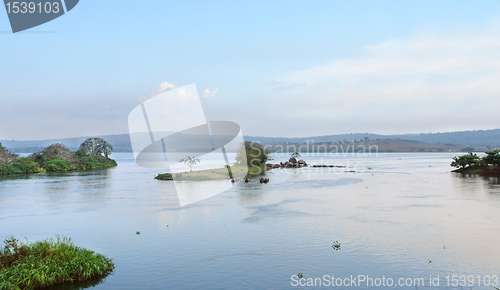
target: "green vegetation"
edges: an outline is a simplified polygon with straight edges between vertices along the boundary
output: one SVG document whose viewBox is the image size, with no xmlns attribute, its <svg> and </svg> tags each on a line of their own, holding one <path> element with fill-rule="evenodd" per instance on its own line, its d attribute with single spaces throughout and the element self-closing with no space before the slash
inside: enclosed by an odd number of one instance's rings
<svg viewBox="0 0 500 290">
<path fill-rule="evenodd" d="M 471 152 L 470 152 L 466 155 L 465 155 L 457 157 L 458 156 L 453 157 L 453 161 L 450 165 L 453 167 L 460 168 L 465 168 L 470 166 L 477 165 L 481 164 L 481 158 L 475 154 Z"/>
<path fill-rule="evenodd" d="M 341 249 L 341 244 L 337 241 L 336 241 L 332 244 L 332 248 L 333 248 L 338 251 L 339 250 Z"/>
<path fill-rule="evenodd" d="M 243 165 L 245 164 L 250 167 L 259 167 L 264 166 L 270 160 L 274 160 L 270 156 L 270 151 L 264 148 L 260 143 L 248 141 L 245 141 L 240 147 L 237 152 L 236 160 L 236 164 Z"/>
<path fill-rule="evenodd" d="M 234 176 L 239 176 L 239 177 L 251 175 L 256 175 L 261 173 L 266 170 L 264 166 L 256 167 L 250 167 L 243 165 L 238 165 L 236 164 L 230 167 L 231 177 L 229 171 L 226 167 L 196 171 L 177 173 L 172 174 L 170 173 L 159 174 L 154 177 L 155 179 L 160 180 L 194 181 L 213 180 L 230 179 Z"/>
<path fill-rule="evenodd" d="M 500 150 L 495 150 L 493 151 L 485 152 L 485 156 L 481 158 L 475 154 L 470 152 L 466 155 L 455 157 L 450 165 L 459 169 L 454 170 L 454 172 L 457 172 L 473 174 L 481 174 L 487 176 L 500 176 Z"/>
<path fill-rule="evenodd" d="M 260 174 L 266 170 L 266 164 L 268 160 L 272 160 L 270 157 L 270 152 L 257 142 L 246 141 L 240 147 L 237 152 L 236 161 L 230 168 L 230 171 L 227 167 L 197 171 L 192 171 L 192 166 L 200 162 L 198 158 L 188 156 L 180 160 L 190 167 L 191 171 L 173 174 L 168 173 L 155 175 L 155 179 L 160 180 L 191 180 L 198 181 L 207 180 L 230 179 L 235 176 L 254 175 Z"/>
<path fill-rule="evenodd" d="M 0 175 L 20 174 L 46 172 L 63 172 L 67 171 L 105 168 L 117 166 L 117 162 L 109 158 L 113 148 L 105 140 L 98 138 L 89 138 L 81 144 L 80 148 L 75 152 L 71 151 L 68 147 L 62 144 L 53 144 L 39 152 L 34 153 L 27 157 L 21 158 L 16 154 L 11 153 L 0 144 Z"/>
<path fill-rule="evenodd" d="M 0 164 L 0 175 L 19 174 L 34 173 L 45 172 L 45 169 L 41 168 L 38 163 L 35 162 L 28 158 L 18 158 L 15 160 L 10 164 Z"/>
<path fill-rule="evenodd" d="M 102 255 L 89 250 L 78 247 L 72 243 L 70 238 L 58 237 L 56 240 L 52 239 L 30 243 L 21 243 L 13 237 L 4 241 L 5 245 L 4 249 L 0 249 L 0 289 L 10 290 L 13 289 L 32 289 L 43 288 L 66 282 L 84 281 L 98 277 L 103 277 L 110 273 L 115 268 L 112 260 Z"/>
<path fill-rule="evenodd" d="M 165 174 L 157 174 L 159 175 L 155 176 L 155 179 L 160 180 L 173 180 L 173 178 L 172 174 L 168 173 L 163 173 Z"/>
<path fill-rule="evenodd" d="M 299 279 L 303 278 L 303 274 L 302 273 L 298 273 L 300 274 L 297 274 L 297 276 Z"/>
</svg>

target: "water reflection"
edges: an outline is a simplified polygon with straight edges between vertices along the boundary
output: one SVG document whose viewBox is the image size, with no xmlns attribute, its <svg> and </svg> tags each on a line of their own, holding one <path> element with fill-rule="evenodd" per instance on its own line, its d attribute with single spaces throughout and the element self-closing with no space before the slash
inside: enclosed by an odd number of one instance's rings
<svg viewBox="0 0 500 290">
<path fill-rule="evenodd" d="M 499 200 L 500 198 L 500 179 L 497 177 L 487 177 L 475 174 L 459 173 L 452 173 L 452 176 L 459 182 L 455 184 L 456 186 L 456 190 L 460 195 L 465 197 L 478 199 Z"/>
<path fill-rule="evenodd" d="M 79 282 L 69 282 L 60 284 L 50 287 L 51 290 L 79 290 L 83 289 L 92 288 L 96 286 L 105 282 L 106 278 L 107 277 L 95 277 L 93 278 Z"/>
</svg>

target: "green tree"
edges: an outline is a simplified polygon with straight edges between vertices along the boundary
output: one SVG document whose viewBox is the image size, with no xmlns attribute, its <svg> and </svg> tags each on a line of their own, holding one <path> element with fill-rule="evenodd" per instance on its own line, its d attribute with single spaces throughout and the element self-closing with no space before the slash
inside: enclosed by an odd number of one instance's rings
<svg viewBox="0 0 500 290">
<path fill-rule="evenodd" d="M 73 166 L 77 165 L 77 160 L 74 152 L 69 149 L 66 145 L 55 143 L 46 148 L 40 152 L 34 153 L 29 156 L 34 161 L 41 165 L 40 166 L 45 168 L 46 164 L 50 161 L 60 159 L 69 162 Z"/>
<path fill-rule="evenodd" d="M 23 158 L 19 158 L 14 161 L 12 167 L 13 167 L 15 172 L 13 173 L 33 173 L 44 172 L 45 170 L 39 167 L 39 164 L 31 160 L 30 158 L 25 157 Z"/>
<path fill-rule="evenodd" d="M 460 168 L 465 168 L 473 165 L 477 165 L 481 163 L 481 159 L 477 155 L 472 153 L 473 152 L 470 152 L 466 155 L 465 155 L 457 157 L 458 156 L 453 157 L 453 161 L 450 165 L 453 167 Z"/>
<path fill-rule="evenodd" d="M 500 165 L 500 150 L 493 150 L 495 151 L 485 152 L 486 156 L 485 155 L 482 159 L 483 164 L 490 165 Z"/>
<path fill-rule="evenodd" d="M 178 162 L 181 162 L 185 164 L 190 167 L 190 172 L 192 171 L 192 167 L 196 164 L 201 162 L 200 159 L 194 157 L 188 156 L 183 158 Z"/>
<path fill-rule="evenodd" d="M 93 155 L 95 156 L 100 155 L 104 155 L 107 159 L 111 154 L 113 150 L 113 149 L 112 145 L 108 143 L 108 142 L 101 138 L 88 138 L 81 144 L 79 150 L 81 155 Z"/>
<path fill-rule="evenodd" d="M 273 159 L 270 156 L 271 153 L 259 143 L 249 141 L 245 141 L 244 144 L 241 144 L 237 152 L 236 161 L 237 164 L 245 164 L 249 166 L 260 166 L 265 165 L 268 161 Z"/>
</svg>

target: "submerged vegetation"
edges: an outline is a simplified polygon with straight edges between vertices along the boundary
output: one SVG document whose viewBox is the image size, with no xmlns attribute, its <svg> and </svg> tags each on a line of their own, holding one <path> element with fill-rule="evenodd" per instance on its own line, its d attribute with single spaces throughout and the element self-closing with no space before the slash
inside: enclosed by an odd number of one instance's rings
<svg viewBox="0 0 500 290">
<path fill-rule="evenodd" d="M 112 260 L 102 255 L 89 250 L 78 247 L 72 243 L 70 238 L 60 237 L 32 243 L 22 243 L 12 237 L 4 241 L 5 247 L 0 250 L 0 289 L 10 290 L 13 289 L 32 289 L 43 288 L 66 282 L 71 282 L 84 281 L 98 277 L 103 277 L 113 271 L 114 267 Z"/>
<path fill-rule="evenodd" d="M 451 166 L 457 168 L 454 172 L 466 173 L 473 174 L 480 174 L 485 176 L 494 177 L 500 177 L 500 150 L 495 150 L 493 151 L 485 152 L 486 155 L 482 158 L 477 155 L 470 152 L 468 154 L 456 157 L 454 157 Z"/>
<path fill-rule="evenodd" d="M 101 138 L 89 138 L 82 143 L 77 151 L 72 151 L 66 146 L 62 144 L 53 144 L 41 151 L 32 154 L 27 157 L 19 157 L 17 154 L 9 152 L 0 142 L 0 175 L 20 174 L 46 172 L 60 172 L 78 170 L 105 168 L 117 166 L 116 161 L 110 158 L 113 148 L 111 145 Z"/>
</svg>

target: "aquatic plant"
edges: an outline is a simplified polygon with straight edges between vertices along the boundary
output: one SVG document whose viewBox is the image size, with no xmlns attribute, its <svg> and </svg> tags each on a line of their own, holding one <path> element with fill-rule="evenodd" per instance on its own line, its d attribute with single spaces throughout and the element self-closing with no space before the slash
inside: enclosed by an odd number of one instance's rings
<svg viewBox="0 0 500 290">
<path fill-rule="evenodd" d="M 297 274 L 297 277 L 301 279 L 302 277 L 303 279 L 303 275 L 304 274 L 301 273 Z"/>
<path fill-rule="evenodd" d="M 62 237 L 59 236 L 55 239 L 51 239 L 30 243 L 22 243 L 13 237 L 5 240 L 5 247 L 0 250 L 0 289 L 32 289 L 48 287 L 65 282 L 84 281 L 92 278 L 103 277 L 110 273 L 115 268 L 112 260 L 102 255 L 89 250 L 78 247 L 74 245 L 70 238 Z"/>
<path fill-rule="evenodd" d="M 140 231 L 136 231 L 136 235 L 140 235 Z"/>
<path fill-rule="evenodd" d="M 337 241 L 336 241 L 332 244 L 332 248 L 333 248 L 338 251 L 339 250 L 341 249 L 341 244 Z"/>
</svg>

